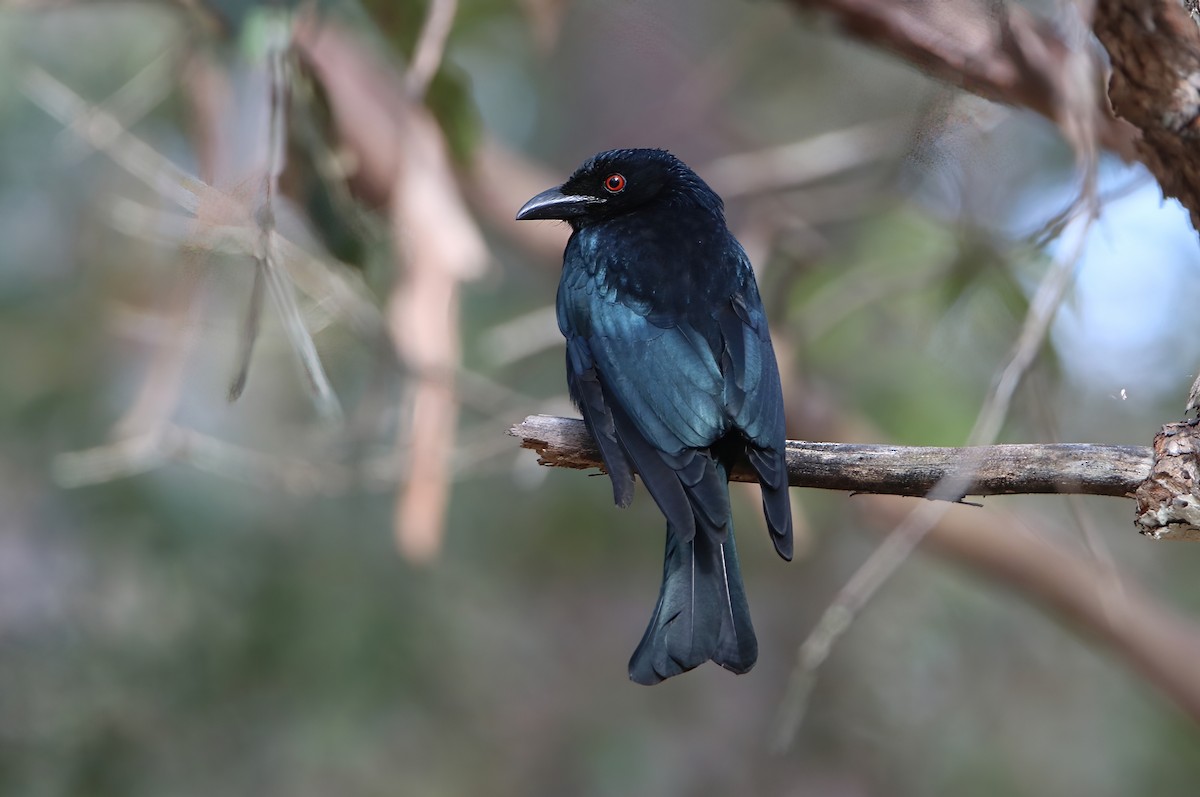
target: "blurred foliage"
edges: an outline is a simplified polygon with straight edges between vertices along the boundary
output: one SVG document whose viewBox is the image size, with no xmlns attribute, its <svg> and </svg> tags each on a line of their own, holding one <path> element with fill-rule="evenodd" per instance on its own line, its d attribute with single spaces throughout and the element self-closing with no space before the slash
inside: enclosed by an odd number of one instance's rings
<svg viewBox="0 0 1200 797">
<path fill-rule="evenodd" d="M 138 475 L 69 490 L 56 479 L 58 455 L 105 442 L 134 397 L 157 347 L 169 337 L 162 310 L 188 267 L 156 228 L 137 235 L 117 222 L 122 200 L 156 204 L 155 196 L 40 110 L 22 87 L 27 68 L 39 66 L 92 102 L 101 102 L 166 52 L 179 85 L 131 130 L 191 171 L 197 161 L 183 78 L 193 48 L 227 59 L 244 4 L 213 3 L 225 25 L 206 28 L 179 4 L 69 4 L 45 13 L 0 15 L 0 486 L 0 795 L 58 796 L 579 794 L 1194 795 L 1200 732 L 1139 676 L 1021 598 L 918 554 L 862 616 L 820 674 L 811 712 L 793 749 L 773 756 L 765 743 L 800 639 L 877 539 L 851 497 L 798 490 L 808 553 L 783 566 L 768 549 L 753 490 L 735 490 L 742 558 L 762 651 L 755 672 L 738 679 L 709 666 L 649 690 L 627 683 L 624 668 L 652 607 L 661 565 L 661 518 L 645 496 L 619 514 L 605 479 L 538 469 L 503 431 L 527 413 L 566 410 L 558 344 L 515 362 L 496 362 L 483 340 L 499 324 L 552 303 L 558 265 L 522 250 L 503 228 L 490 229 L 497 269 L 463 298 L 464 367 L 500 388 L 468 388 L 446 549 L 430 567 L 409 566 L 391 548 L 392 493 L 367 480 L 310 491 L 172 462 Z M 960 444 L 1019 327 L 1032 289 L 1054 252 L 1030 249 L 1026 232 L 1058 211 L 1071 182 L 1063 146 L 1042 121 L 975 105 L 773 3 L 589 3 L 566 3 L 553 47 L 536 46 L 530 27 L 558 4 L 465 3 L 429 100 L 462 161 L 488 135 L 563 175 L 592 150 L 630 144 L 667 145 L 702 171 L 708 160 L 878 119 L 896 119 L 903 152 L 815 185 L 730 202 L 730 217 L 762 268 L 780 349 L 814 392 L 889 442 Z M 210 262 L 175 423 L 267 453 L 341 462 L 388 451 L 399 396 L 386 343 L 333 326 L 316 337 L 357 426 L 341 437 L 316 422 L 277 322 L 268 316 L 247 394 L 234 406 L 223 402 L 248 282 L 244 258 Z M 1160 333 L 1179 378 L 1157 393 L 1141 370 L 1150 357 L 1050 342 L 1037 374 L 1063 439 L 1145 444 L 1159 424 L 1177 417 L 1199 350 Z M 328 140 L 317 86 L 308 111 L 295 115 L 285 188 L 297 204 L 298 230 L 367 270 L 382 305 L 391 263 L 384 223 L 317 168 Z M 1146 582 L 1181 614 L 1200 616 L 1200 547 L 1158 548 L 1133 535 L 1128 502 L 1093 498 L 1083 503 L 1127 580 Z M 425 15 L 423 2 L 332 4 L 369 42 L 390 41 L 401 64 Z M 1060 499 L 990 498 L 1064 546 L 1083 548 Z M 1004 433 L 1012 440 L 1049 439 L 1027 391 Z M 1086 357 L 1102 357 L 1129 376 L 1119 386 L 1087 379 Z M 1195 271 L 1194 245 L 1160 263 L 1177 275 Z M 1150 262 L 1130 265 L 1137 280 L 1151 280 Z"/>
</svg>

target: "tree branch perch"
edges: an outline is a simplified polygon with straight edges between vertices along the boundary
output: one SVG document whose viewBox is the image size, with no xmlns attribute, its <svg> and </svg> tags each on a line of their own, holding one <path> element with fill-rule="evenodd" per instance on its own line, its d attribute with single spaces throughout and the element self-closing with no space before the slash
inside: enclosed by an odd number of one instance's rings
<svg viewBox="0 0 1200 797">
<path fill-rule="evenodd" d="M 1135 525 L 1141 533 L 1156 539 L 1200 541 L 1200 422 L 1194 420 L 1164 425 L 1151 447 L 1089 444 L 1011 444 L 956 448 L 787 441 L 788 484 L 792 486 L 886 495 L 927 497 L 947 475 L 974 473 L 961 495 L 1045 494 L 1052 493 L 1114 496 L 1136 498 Z M 542 465 L 578 469 L 603 468 L 599 453 L 582 420 L 535 414 L 509 429 L 509 434 L 521 440 L 522 447 L 536 451 Z M 737 463 L 730 477 L 736 481 L 758 481 L 747 461 Z"/>
<path fill-rule="evenodd" d="M 1068 493 L 1130 497 L 1150 477 L 1154 459 L 1150 447 L 1083 444 L 1012 444 L 965 448 L 921 447 L 787 441 L 789 485 L 856 492 L 924 497 L 943 477 L 966 465 L 976 472 L 964 494 L 973 495 Z M 534 414 L 508 430 L 523 446 L 537 452 L 542 465 L 577 469 L 602 468 L 598 450 L 581 420 Z M 733 481 L 757 481 L 753 472 L 744 461 L 734 468 Z"/>
</svg>

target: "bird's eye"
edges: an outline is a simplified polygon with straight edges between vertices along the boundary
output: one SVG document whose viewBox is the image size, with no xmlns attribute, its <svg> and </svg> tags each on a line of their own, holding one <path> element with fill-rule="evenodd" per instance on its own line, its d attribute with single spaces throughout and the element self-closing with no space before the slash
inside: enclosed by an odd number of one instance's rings
<svg viewBox="0 0 1200 797">
<path fill-rule="evenodd" d="M 626 186 L 626 180 L 624 176 L 619 173 L 613 173 L 606 177 L 603 183 L 605 190 L 614 194 L 623 191 Z"/>
</svg>

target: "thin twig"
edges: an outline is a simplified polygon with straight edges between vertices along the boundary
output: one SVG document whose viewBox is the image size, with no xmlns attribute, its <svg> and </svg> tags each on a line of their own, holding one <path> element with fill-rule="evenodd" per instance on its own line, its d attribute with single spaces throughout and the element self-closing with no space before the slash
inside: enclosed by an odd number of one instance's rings
<svg viewBox="0 0 1200 797">
<path fill-rule="evenodd" d="M 1103 601 L 1118 601 L 1127 599 L 1116 560 L 1092 519 L 1079 495 L 1067 493 L 1064 497 L 1069 515 L 1099 570 L 1108 574 L 1110 584 L 1097 585 L 1097 598 Z M 1055 440 L 1059 435 L 1054 411 L 1046 397 L 1046 390 L 1039 373 L 1030 374 L 1031 391 L 1034 401 L 1035 413 L 1042 437 Z"/>
<path fill-rule="evenodd" d="M 796 664 L 776 725 L 775 745 L 778 750 L 789 746 L 802 720 L 817 670 L 827 657 L 833 645 L 861 609 L 908 557 L 928 532 L 941 520 L 950 504 L 965 495 L 983 461 L 984 445 L 993 442 L 1007 416 L 1017 386 L 1037 355 L 1056 310 L 1073 278 L 1078 261 L 1095 215 L 1094 209 L 1087 217 L 1077 220 L 1067 227 L 1077 235 L 1067 248 L 1067 255 L 1057 258 L 1038 286 L 1011 354 L 983 405 L 968 440 L 972 448 L 956 470 L 945 474 L 926 495 L 939 503 L 924 504 L 908 515 L 885 539 L 842 588 L 799 649 Z"/>
<path fill-rule="evenodd" d="M 189 353 L 195 344 L 197 328 L 204 303 L 206 271 L 198 266 L 194 255 L 187 253 L 182 259 L 180 270 L 175 274 L 166 309 L 164 329 L 152 339 L 156 346 L 144 379 L 136 397 L 112 428 L 111 436 L 118 439 L 157 429 L 167 422 L 177 407 L 184 388 L 184 373 Z"/>
<path fill-rule="evenodd" d="M 986 402 L 968 439 L 970 445 L 993 441 L 1006 417 L 1016 388 L 1036 357 L 1056 312 L 1073 280 L 1089 232 L 1096 217 L 1094 206 L 1085 217 L 1076 217 L 1067 227 L 1064 232 L 1066 254 L 1057 258 L 1039 285 L 1030 303 L 1026 319 L 1010 356 Z"/>
<path fill-rule="evenodd" d="M 484 333 L 480 345 L 487 355 L 487 361 L 498 367 L 508 366 L 561 344 L 562 337 L 558 331 L 556 309 L 553 305 L 546 305 L 496 324 Z"/>
<path fill-rule="evenodd" d="M 421 102 L 442 61 L 446 43 L 452 28 L 457 9 L 457 0 L 430 0 L 425 20 L 414 50 L 405 81 L 407 93 L 413 102 Z"/>
<path fill-rule="evenodd" d="M 121 134 L 122 130 L 132 127 L 165 99 L 174 89 L 176 84 L 174 70 L 170 68 L 178 56 L 178 48 L 171 46 L 165 49 L 104 101 L 95 105 L 94 111 L 99 110 L 115 119 L 120 125 L 105 125 L 105 134 L 116 136 Z M 80 159 L 95 149 L 88 141 L 89 137 L 83 127 L 92 123 L 93 113 L 76 117 L 69 127 L 57 135 L 54 145 L 68 160 Z"/>
<path fill-rule="evenodd" d="M 245 204 L 235 196 L 225 194 L 186 173 L 151 147 L 130 134 L 117 119 L 103 109 L 90 105 L 66 86 L 38 67 L 30 67 L 22 88 L 32 100 L 66 126 L 84 133 L 89 144 L 106 153 L 125 169 L 161 195 L 195 215 L 203 205 L 220 208 L 233 217 L 242 216 L 248 221 L 255 216 Z M 284 125 L 283 106 L 286 101 L 286 76 L 287 28 L 281 25 L 280 41 L 273 42 L 269 54 L 270 81 L 272 96 L 266 207 L 255 219 L 259 235 L 248 247 L 256 260 L 256 268 L 263 268 L 267 288 L 281 316 L 286 333 L 301 362 L 307 380 L 316 395 L 316 406 L 323 417 L 340 418 L 341 409 L 322 366 L 314 343 L 305 326 L 295 298 L 291 280 L 282 272 L 279 252 L 282 245 L 294 250 L 275 230 L 272 198 L 276 192 L 284 155 Z M 207 224 L 194 232 L 198 237 L 212 232 L 215 225 Z M 343 280 L 333 278 L 325 281 L 336 289 L 346 287 Z M 92 122 L 81 126 L 77 120 L 88 117 Z"/>
<path fill-rule="evenodd" d="M 264 269 L 260 259 L 256 258 L 252 285 L 245 318 L 242 326 L 238 359 L 238 365 L 228 391 L 227 400 L 233 402 L 240 398 L 244 390 L 248 377 L 256 341 L 259 335 L 265 282 Z"/>
<path fill-rule="evenodd" d="M 106 482 L 147 472 L 169 462 L 183 463 L 202 471 L 241 483 L 285 490 L 292 493 L 333 495 L 345 493 L 353 486 L 392 488 L 402 476 L 402 465 L 390 454 L 351 466 L 333 461 L 314 462 L 298 457 L 263 452 L 172 423 L 165 423 L 155 429 L 100 446 L 58 455 L 53 462 L 54 479 L 63 487 L 77 487 Z"/>
<path fill-rule="evenodd" d="M 714 160 L 701 170 L 714 189 L 727 199 L 749 195 L 796 188 L 858 168 L 899 151 L 906 143 L 896 133 L 897 127 L 904 122 L 894 119 L 872 121 L 820 134 L 797 142 L 750 152 L 727 155 Z"/>
<path fill-rule="evenodd" d="M 316 407 L 325 419 L 338 420 L 343 417 L 341 407 L 325 372 L 312 337 L 306 327 L 296 300 L 292 283 L 280 267 L 276 242 L 274 202 L 286 155 L 285 109 L 288 81 L 286 58 L 290 36 L 288 27 L 281 19 L 268 46 L 268 76 L 270 96 L 270 117 L 268 127 L 268 160 L 265 178 L 265 199 L 258 217 L 262 240 L 256 254 L 257 267 L 265 278 L 268 291 L 280 315 L 286 332 L 298 357 L 308 384 L 313 391 Z M 247 343 L 247 357 L 254 342 Z M 252 306 L 249 313 L 256 314 L 258 309 Z"/>
<path fill-rule="evenodd" d="M 229 220 L 240 222 L 236 225 L 209 219 L 186 230 L 193 216 L 179 216 L 180 238 L 167 241 L 160 233 L 162 212 L 121 196 L 110 203 L 114 223 L 127 233 L 136 233 L 147 239 L 162 239 L 163 243 L 253 255 L 260 241 L 251 210 L 238 195 L 226 193 L 182 171 L 178 166 L 127 130 L 102 109 L 94 109 L 76 93 L 37 67 L 29 69 L 23 89 L 32 101 L 64 125 L 83 132 L 89 145 L 104 153 L 162 197 L 194 215 L 202 202 L 228 210 Z M 345 264 L 316 256 L 275 231 L 272 240 L 296 285 L 315 301 L 332 303 L 343 320 L 362 337 L 375 337 L 383 328 L 381 316 L 360 276 Z M 77 120 L 91 116 L 93 124 L 79 125 Z"/>
<path fill-rule="evenodd" d="M 158 193 L 193 214 L 199 209 L 202 194 L 209 188 L 202 181 L 190 176 L 147 144 L 128 134 L 118 120 L 104 110 L 90 105 L 71 89 L 39 67 L 33 66 L 27 69 L 20 87 L 28 98 L 66 127 L 77 125 L 77 120 L 91 117 L 91 122 L 80 126 L 90 145 L 107 154 L 128 172 Z"/>
</svg>

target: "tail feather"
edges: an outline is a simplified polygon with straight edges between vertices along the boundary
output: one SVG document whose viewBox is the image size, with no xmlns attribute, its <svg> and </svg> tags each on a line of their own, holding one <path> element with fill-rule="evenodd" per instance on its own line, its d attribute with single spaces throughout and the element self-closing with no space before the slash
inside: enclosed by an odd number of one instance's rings
<svg viewBox="0 0 1200 797">
<path fill-rule="evenodd" d="M 643 637 L 629 663 L 630 679 L 640 684 L 651 685 L 694 668 L 711 659 L 721 666 L 736 673 L 746 673 L 757 660 L 757 643 L 750 617 L 730 522 L 724 542 L 707 533 L 697 533 L 687 542 L 668 525 L 663 578 L 656 608 Z"/>
</svg>

